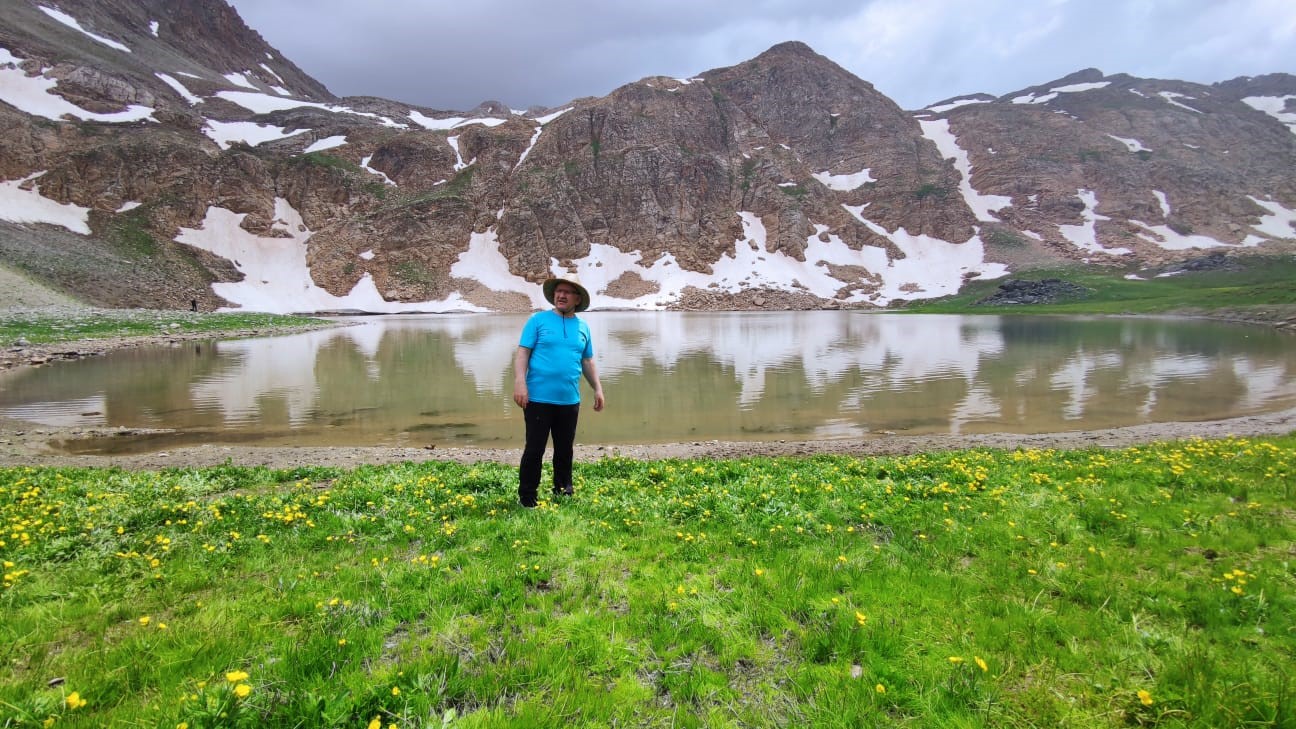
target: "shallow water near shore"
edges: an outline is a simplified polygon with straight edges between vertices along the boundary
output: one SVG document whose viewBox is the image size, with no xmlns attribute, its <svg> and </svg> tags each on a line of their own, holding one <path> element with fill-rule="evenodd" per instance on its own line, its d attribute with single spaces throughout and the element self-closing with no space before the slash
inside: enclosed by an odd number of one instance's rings
<svg viewBox="0 0 1296 729">
<path fill-rule="evenodd" d="M 1032 434 L 1225 419 L 1276 412 L 1296 406 L 1296 338 L 1261 327 L 1183 319 L 911 315 L 837 311 L 753 313 L 588 312 L 609 407 L 602 413 L 584 409 L 579 439 L 586 444 L 618 445 L 702 441 L 850 440 L 886 434 L 917 435 Z M 302 447 L 352 446 L 514 448 L 520 446 L 521 419 L 511 399 L 511 358 L 524 317 L 509 314 L 366 317 L 357 325 L 275 337 L 122 350 L 91 359 L 5 373 L 0 380 L 0 416 L 53 428 L 86 430 L 90 436 L 63 441 L 65 452 L 104 455 L 153 452 L 195 445 Z"/>
</svg>

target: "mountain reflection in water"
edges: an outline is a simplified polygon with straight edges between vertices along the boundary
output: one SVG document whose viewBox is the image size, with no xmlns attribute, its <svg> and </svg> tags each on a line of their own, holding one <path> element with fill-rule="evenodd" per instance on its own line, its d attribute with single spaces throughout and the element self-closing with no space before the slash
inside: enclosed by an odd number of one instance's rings
<svg viewBox="0 0 1296 729">
<path fill-rule="evenodd" d="M 1283 410 L 1296 404 L 1296 339 L 1264 328 L 1175 319 L 912 315 L 817 311 L 755 313 L 587 312 L 608 404 L 604 413 L 583 410 L 578 440 L 591 445 L 684 441 L 849 438 L 882 432 L 937 434 L 1060 432 L 1159 422 L 1209 420 Z M 8 373 L 0 381 L 0 415 L 55 426 L 167 429 L 144 437 L 91 439 L 78 447 L 95 452 L 155 450 L 185 444 L 356 445 L 521 447 L 522 421 L 511 399 L 511 361 L 524 315 L 431 315 L 364 318 L 347 326 L 286 336 L 117 351 L 103 357 Z"/>
</svg>

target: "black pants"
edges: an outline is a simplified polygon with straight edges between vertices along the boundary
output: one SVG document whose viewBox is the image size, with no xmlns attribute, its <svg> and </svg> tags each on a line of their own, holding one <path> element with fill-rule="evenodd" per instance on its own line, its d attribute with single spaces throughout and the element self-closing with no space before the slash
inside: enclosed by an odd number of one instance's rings
<svg viewBox="0 0 1296 729">
<path fill-rule="evenodd" d="M 569 405 L 530 402 L 524 410 L 526 442 L 520 464 L 518 493 L 520 502 L 525 506 L 536 505 L 544 451 L 551 435 L 553 442 L 553 489 L 555 493 L 565 492 L 570 493 L 572 489 L 572 474 L 573 448 L 579 413 L 579 404 Z"/>
</svg>

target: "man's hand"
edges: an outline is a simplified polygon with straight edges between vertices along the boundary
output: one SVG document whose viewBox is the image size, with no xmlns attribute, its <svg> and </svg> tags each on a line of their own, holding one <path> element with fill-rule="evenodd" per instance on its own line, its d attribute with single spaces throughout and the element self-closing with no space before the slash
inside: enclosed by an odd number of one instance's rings
<svg viewBox="0 0 1296 729">
<path fill-rule="evenodd" d="M 520 407 L 525 409 L 529 402 L 529 393 L 527 385 L 527 378 L 531 349 L 520 346 L 515 350 L 514 359 L 514 387 L 513 400 Z"/>
</svg>

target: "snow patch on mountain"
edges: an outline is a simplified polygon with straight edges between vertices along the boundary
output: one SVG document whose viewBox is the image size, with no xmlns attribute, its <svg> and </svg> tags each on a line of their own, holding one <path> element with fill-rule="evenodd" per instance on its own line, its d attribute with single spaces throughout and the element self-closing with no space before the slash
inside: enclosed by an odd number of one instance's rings
<svg viewBox="0 0 1296 729">
<path fill-rule="evenodd" d="M 89 235 L 89 209 L 70 203 L 60 203 L 40 194 L 38 186 L 33 184 L 30 189 L 22 189 L 24 184 L 45 174 L 45 171 L 39 171 L 19 180 L 0 182 L 0 219 L 19 224 L 43 223 L 62 227 L 76 233 Z"/>
<path fill-rule="evenodd" d="M 1288 95 L 1286 96 L 1262 96 L 1246 97 L 1241 100 L 1249 106 L 1265 113 L 1286 125 L 1292 133 L 1296 134 L 1296 112 L 1285 111 L 1289 102 L 1296 99 L 1296 95 Z"/>
<path fill-rule="evenodd" d="M 957 99 L 945 104 L 929 106 L 925 110 L 936 113 L 943 113 L 967 105 L 982 103 L 990 103 L 990 99 L 972 98 L 965 98 L 961 99 Z"/>
<path fill-rule="evenodd" d="M 165 73 L 156 72 L 155 75 L 170 87 L 186 101 L 192 106 L 203 103 L 203 99 L 193 94 L 177 79 Z"/>
<path fill-rule="evenodd" d="M 284 199 L 276 197 L 274 229 L 286 233 L 288 237 L 260 237 L 240 227 L 246 215 L 218 207 L 209 207 L 200 228 L 181 228 L 175 241 L 204 250 L 229 260 L 245 276 L 241 282 L 213 282 L 212 290 L 234 305 L 225 310 L 242 309 L 273 313 L 288 313 L 351 310 L 378 313 L 445 311 L 485 311 L 465 301 L 456 293 L 439 302 L 391 302 L 383 298 L 367 272 L 347 295 L 338 297 L 315 285 L 306 262 L 307 242 L 312 234 L 304 225 L 299 213 Z"/>
<path fill-rule="evenodd" d="M 322 151 L 346 145 L 348 140 L 345 135 L 336 135 L 317 140 L 302 151 L 305 153 L 309 153 Z"/>
<path fill-rule="evenodd" d="M 1110 85 L 1109 81 L 1073 84 L 1050 88 L 1048 92 L 1040 96 L 1030 93 L 1012 98 L 1010 103 L 1019 104 L 1042 104 L 1052 100 L 1064 93 L 1076 93 L 1104 88 Z"/>
<path fill-rule="evenodd" d="M 411 110 L 408 115 L 410 119 L 423 128 L 431 131 L 448 130 L 463 126 L 474 124 L 479 124 L 489 127 L 499 126 L 508 120 L 489 117 L 477 117 L 473 118 L 461 117 L 451 117 L 444 119 L 438 119 L 427 116 L 415 110 Z"/>
<path fill-rule="evenodd" d="M 959 146 L 956 136 L 950 131 L 948 119 L 919 120 L 923 135 L 935 143 L 942 156 L 953 160 L 955 168 L 961 173 L 960 190 L 965 201 L 978 220 L 984 222 L 997 222 L 999 219 L 991 214 L 1012 204 L 1012 197 L 997 195 L 984 195 L 975 190 L 971 183 L 972 169 L 967 152 Z"/>
<path fill-rule="evenodd" d="M 1136 153 L 1142 151 L 1150 152 L 1151 150 L 1135 139 L 1124 138 L 1109 134 L 1107 136 L 1125 145 L 1130 152 Z"/>
<path fill-rule="evenodd" d="M 369 172 L 382 178 L 384 184 L 392 186 L 397 186 L 397 183 L 393 181 L 390 177 L 383 172 L 370 166 L 373 156 L 374 155 L 368 155 L 361 160 L 360 167 L 368 172 Z"/>
<path fill-rule="evenodd" d="M 864 168 L 858 172 L 841 175 L 834 175 L 827 171 L 812 173 L 812 177 L 831 189 L 841 191 L 852 191 L 867 183 L 878 181 L 871 174 L 870 168 Z"/>
<path fill-rule="evenodd" d="M 1098 202 L 1096 193 L 1092 190 L 1082 189 L 1077 191 L 1077 196 L 1085 205 L 1085 209 L 1082 215 L 1084 222 L 1078 225 L 1062 225 L 1058 226 L 1059 233 L 1076 247 L 1086 252 L 1116 255 L 1125 255 L 1131 253 L 1130 249 L 1121 247 L 1117 248 L 1107 248 L 1099 243 L 1096 230 L 1096 222 L 1110 220 L 1110 218 L 1096 213 Z"/>
<path fill-rule="evenodd" d="M 60 23 L 77 31 L 98 42 L 115 49 L 128 53 L 132 52 L 130 48 L 123 44 L 110 38 L 96 34 L 82 26 L 78 20 L 59 9 L 43 6 L 38 6 L 39 10 Z"/>
<path fill-rule="evenodd" d="M 289 132 L 286 128 L 269 125 L 263 125 L 252 122 L 224 122 L 208 119 L 202 131 L 223 149 L 227 149 L 235 142 L 243 142 L 252 146 L 268 141 L 290 137 L 302 134 L 303 130 L 296 130 Z"/>
<path fill-rule="evenodd" d="M 967 277 L 975 276 L 985 279 L 1000 278 L 1010 273 L 1004 264 L 986 262 L 983 243 L 978 234 L 963 243 L 952 243 L 924 235 L 911 235 L 903 227 L 892 232 L 863 216 L 864 205 L 842 207 L 876 234 L 889 240 L 904 254 L 905 258 L 887 261 L 884 267 L 869 266 L 868 260 L 860 263 L 883 278 L 883 289 L 868 298 L 871 303 L 884 306 L 897 299 L 938 297 L 957 293 Z"/>
<path fill-rule="evenodd" d="M 41 75 L 29 76 L 18 66 L 24 59 L 15 56 L 7 49 L 0 47 L 0 100 L 5 102 L 26 113 L 56 121 L 63 121 L 64 115 L 87 121 L 100 121 L 114 123 L 126 123 L 144 120 L 155 121 L 152 108 L 131 104 L 125 111 L 106 113 L 92 112 L 82 108 L 51 92 L 58 84 L 57 80 L 43 75 L 50 69 L 42 69 Z"/>
<path fill-rule="evenodd" d="M 1251 227 L 1263 234 L 1274 238 L 1287 239 L 1296 238 L 1296 211 L 1287 208 L 1277 201 L 1263 200 L 1252 196 L 1248 196 L 1253 202 L 1269 211 L 1269 215 L 1262 216 L 1261 223 Z"/>
</svg>

